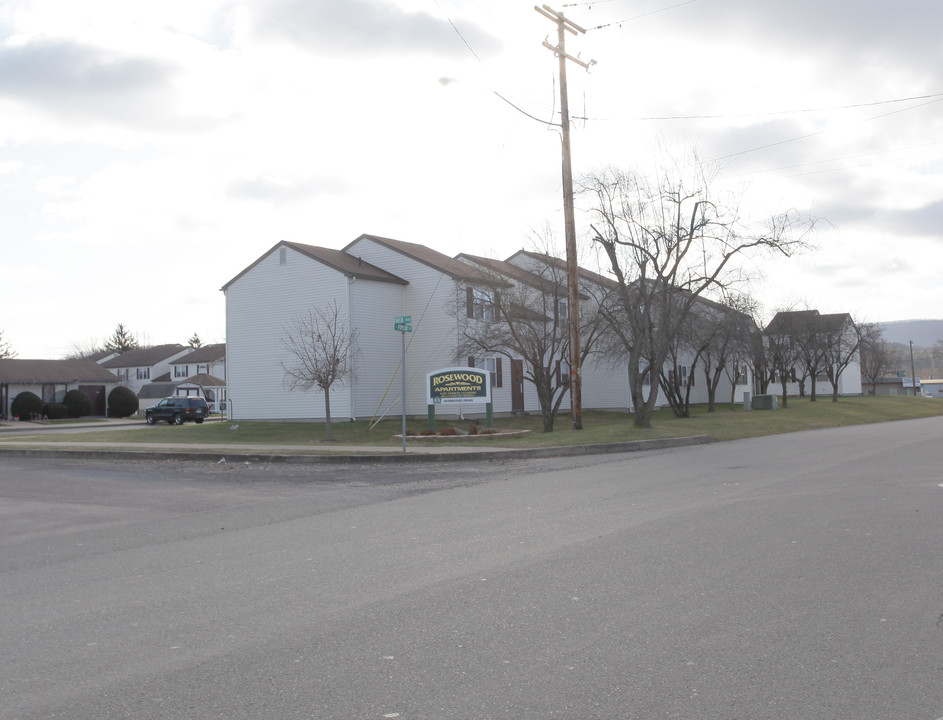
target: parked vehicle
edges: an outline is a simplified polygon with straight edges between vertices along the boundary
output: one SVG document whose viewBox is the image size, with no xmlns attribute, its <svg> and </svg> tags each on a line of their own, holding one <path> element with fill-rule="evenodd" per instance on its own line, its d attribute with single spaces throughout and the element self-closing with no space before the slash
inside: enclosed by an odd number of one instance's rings
<svg viewBox="0 0 943 720">
<path fill-rule="evenodd" d="M 182 425 L 185 421 L 194 421 L 200 425 L 209 414 L 209 409 L 205 398 L 192 396 L 190 397 L 172 397 L 161 400 L 157 405 L 147 408 L 145 412 L 145 420 L 150 426 L 162 420 L 170 424 Z"/>
</svg>

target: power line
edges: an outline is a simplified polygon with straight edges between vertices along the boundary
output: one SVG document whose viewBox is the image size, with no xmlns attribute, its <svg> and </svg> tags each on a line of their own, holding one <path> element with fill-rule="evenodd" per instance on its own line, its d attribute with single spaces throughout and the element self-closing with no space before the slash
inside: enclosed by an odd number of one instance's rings
<svg viewBox="0 0 943 720">
<path fill-rule="evenodd" d="M 449 16 L 442 7 L 439 0 L 435 0 L 437 6 L 450 25 L 462 41 L 465 46 L 468 50 L 475 58 L 479 63 L 483 64 L 484 63 L 465 38 L 461 32 Z"/>
<path fill-rule="evenodd" d="M 588 28 L 586 32 L 603 29 L 617 25 L 620 26 L 624 23 L 632 21 L 687 5 L 700 1 L 698 0 L 684 0 L 686 1 L 669 6 L 616 21 Z M 593 3 L 582 3 L 585 4 L 595 4 Z"/>
<path fill-rule="evenodd" d="M 643 116 L 628 118 L 629 120 L 642 121 L 700 120 L 717 119 L 726 119 L 752 117 L 765 117 L 835 111 L 871 107 L 920 100 L 929 100 L 943 98 L 943 93 L 933 94 L 859 103 L 824 107 L 761 112 L 717 114 L 682 115 L 666 116 Z M 576 119 L 604 122 L 613 120 L 609 118 L 593 117 L 581 117 Z M 905 108 L 902 112 L 913 108 Z"/>
<path fill-rule="evenodd" d="M 713 160 L 715 161 L 723 160 L 785 144 L 824 134 L 827 130 L 819 131 L 791 138 L 745 150 L 720 157 Z M 874 116 L 863 120 L 860 122 L 869 122 L 887 117 L 893 115 L 927 106 L 941 101 L 941 97 L 927 102 L 911 107 L 880 115 Z"/>
</svg>

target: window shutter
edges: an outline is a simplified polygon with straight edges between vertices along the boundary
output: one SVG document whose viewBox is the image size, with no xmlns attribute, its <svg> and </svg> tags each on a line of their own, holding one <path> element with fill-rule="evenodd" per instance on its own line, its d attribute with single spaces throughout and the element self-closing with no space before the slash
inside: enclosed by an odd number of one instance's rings
<svg viewBox="0 0 943 720">
<path fill-rule="evenodd" d="M 557 360 L 555 366 L 555 381 L 558 386 L 561 381 L 561 364 L 560 360 Z"/>
<path fill-rule="evenodd" d="M 474 318 L 474 301 L 473 290 L 470 286 L 466 288 L 466 313 L 468 318 Z"/>
<path fill-rule="evenodd" d="M 468 356 L 468 367 L 474 368 L 475 366 L 475 360 L 474 356 Z"/>
<path fill-rule="evenodd" d="M 499 388 L 502 387 L 503 382 L 502 373 L 502 358 L 499 357 L 495 359 L 496 377 L 495 386 Z"/>
</svg>

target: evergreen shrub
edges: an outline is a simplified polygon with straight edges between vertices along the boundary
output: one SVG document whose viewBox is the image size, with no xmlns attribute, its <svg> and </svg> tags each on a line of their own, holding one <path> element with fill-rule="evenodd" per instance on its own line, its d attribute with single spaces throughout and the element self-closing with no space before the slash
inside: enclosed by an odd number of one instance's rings
<svg viewBox="0 0 943 720">
<path fill-rule="evenodd" d="M 14 399 L 11 406 L 11 412 L 13 416 L 18 417 L 22 420 L 30 420 L 32 416 L 41 416 L 43 409 L 43 402 L 39 396 L 29 391 L 25 391 L 18 394 Z"/>
<path fill-rule="evenodd" d="M 68 409 L 64 403 L 46 403 L 43 409 L 43 413 L 48 420 L 59 420 L 67 417 Z"/>
<path fill-rule="evenodd" d="M 108 417 L 119 418 L 129 417 L 139 410 L 139 400 L 136 394 L 130 388 L 123 386 L 117 386 L 108 394 Z"/>
<path fill-rule="evenodd" d="M 91 415 L 92 409 L 92 403 L 90 397 L 84 390 L 74 389 L 67 392 L 64 398 L 64 403 L 67 407 L 68 416 L 72 418 L 77 418 Z"/>
</svg>

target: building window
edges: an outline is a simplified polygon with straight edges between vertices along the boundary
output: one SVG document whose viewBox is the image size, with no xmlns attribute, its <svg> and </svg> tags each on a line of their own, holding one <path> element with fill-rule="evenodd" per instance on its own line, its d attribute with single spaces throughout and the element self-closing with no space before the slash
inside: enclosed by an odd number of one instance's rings
<svg viewBox="0 0 943 720">
<path fill-rule="evenodd" d="M 557 321 L 560 323 L 567 323 L 569 319 L 568 304 L 568 298 L 557 299 L 556 311 L 557 315 Z"/>
<path fill-rule="evenodd" d="M 498 357 L 484 358 L 476 358 L 473 356 L 468 356 L 468 366 L 474 368 L 480 368 L 489 372 L 490 378 L 490 383 L 492 388 L 499 388 L 503 386 L 503 375 L 502 358 Z"/>
<path fill-rule="evenodd" d="M 207 364 L 203 365 L 199 364 L 197 366 L 197 374 L 209 374 L 209 365 Z"/>
<path fill-rule="evenodd" d="M 283 266 L 287 264 L 287 249 L 283 247 L 279 249 L 279 265 Z"/>
<path fill-rule="evenodd" d="M 568 361 L 561 359 L 556 362 L 555 371 L 557 385 L 568 385 L 570 381 L 570 367 Z"/>
<path fill-rule="evenodd" d="M 145 380 L 150 379 L 150 370 L 149 366 L 144 368 L 136 368 L 136 376 L 138 380 Z"/>
<path fill-rule="evenodd" d="M 189 376 L 189 365 L 174 365 L 174 377 L 179 378 L 185 378 Z"/>
<path fill-rule="evenodd" d="M 495 314 L 496 294 L 494 290 L 482 288 L 476 288 L 468 287 L 466 290 L 466 305 L 467 317 L 471 319 L 486 320 L 495 320 Z"/>
</svg>

